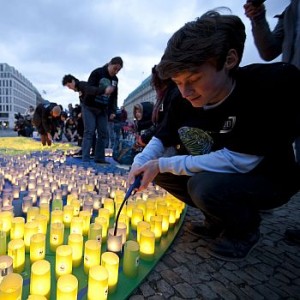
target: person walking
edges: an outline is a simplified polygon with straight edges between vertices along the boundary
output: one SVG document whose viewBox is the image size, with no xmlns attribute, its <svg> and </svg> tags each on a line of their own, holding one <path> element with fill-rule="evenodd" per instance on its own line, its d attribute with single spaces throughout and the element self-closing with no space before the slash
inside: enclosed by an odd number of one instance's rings
<svg viewBox="0 0 300 300">
<path fill-rule="evenodd" d="M 281 14 L 275 16 L 278 20 L 276 25 L 272 31 L 266 18 L 266 9 L 262 0 L 260 5 L 256 5 L 254 1 L 249 0 L 244 4 L 245 14 L 251 21 L 252 31 L 255 44 L 262 59 L 270 61 L 282 54 L 282 61 L 293 64 L 300 69 L 300 0 L 291 0 L 290 4 L 287 6 Z M 300 229 L 287 229 L 285 234 L 287 239 L 300 244 Z M 296 161 L 300 166 L 300 132 L 294 142 L 294 148 L 296 156 Z"/>
</svg>

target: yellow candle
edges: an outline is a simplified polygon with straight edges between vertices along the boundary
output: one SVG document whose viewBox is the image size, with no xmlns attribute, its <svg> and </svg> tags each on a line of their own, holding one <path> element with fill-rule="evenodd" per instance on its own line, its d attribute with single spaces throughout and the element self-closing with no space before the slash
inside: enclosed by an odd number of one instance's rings
<svg viewBox="0 0 300 300">
<path fill-rule="evenodd" d="M 89 270 L 92 266 L 99 265 L 100 265 L 101 248 L 101 244 L 98 241 L 94 240 L 88 240 L 85 242 L 84 253 L 84 271 L 87 275 L 89 271 Z"/>
<path fill-rule="evenodd" d="M 64 224 L 62 223 L 54 223 L 50 225 L 50 250 L 54 252 L 55 252 L 58 246 L 62 245 L 64 240 Z"/>
<path fill-rule="evenodd" d="M 77 300 L 78 286 L 78 282 L 77 277 L 71 274 L 67 274 L 59 277 L 57 281 L 57 295 L 56 300 Z"/>
<path fill-rule="evenodd" d="M 168 232 L 169 228 L 169 215 L 170 215 L 168 210 L 164 210 L 166 211 L 161 211 L 158 215 L 162 216 L 162 234 L 166 234 Z"/>
<path fill-rule="evenodd" d="M 84 236 L 88 235 L 90 223 L 91 215 L 90 211 L 86 211 L 86 210 L 84 211 L 80 211 L 79 216 L 80 217 L 83 219 L 83 228 L 82 233 Z"/>
<path fill-rule="evenodd" d="M 61 245 L 57 247 L 56 252 L 55 266 L 56 278 L 60 277 L 59 276 L 72 273 L 72 247 L 69 245 Z"/>
<path fill-rule="evenodd" d="M 81 263 L 83 251 L 83 236 L 80 234 L 75 233 L 71 233 L 68 237 L 68 246 L 69 244 L 72 248 L 72 263 L 73 267 L 78 267 Z"/>
<path fill-rule="evenodd" d="M 145 201 L 141 199 L 140 199 L 136 201 L 136 206 L 141 209 L 143 210 L 143 215 L 145 215 L 146 209 L 146 201 Z"/>
<path fill-rule="evenodd" d="M 23 278 L 20 274 L 12 273 L 4 277 L 0 285 L 0 299 L 7 300 L 18 300 L 22 299 Z"/>
<path fill-rule="evenodd" d="M 106 242 L 107 236 L 107 234 L 109 223 L 107 223 L 107 219 L 105 217 L 101 217 L 99 216 L 95 218 L 95 223 L 97 223 L 101 225 L 102 229 L 102 241 L 105 242 Z"/>
<path fill-rule="evenodd" d="M 140 221 L 139 223 L 138 221 L 137 228 L 137 242 L 140 242 L 140 235 L 141 231 L 146 230 L 144 229 L 149 229 L 150 231 L 151 226 L 149 222 L 144 221 Z"/>
<path fill-rule="evenodd" d="M 0 221 L 2 224 L 2 229 L 6 234 L 7 236 L 10 232 L 11 228 L 11 224 L 13 216 L 12 212 L 8 211 L 0 211 Z"/>
<path fill-rule="evenodd" d="M 34 221 L 35 217 L 35 216 L 39 214 L 39 207 L 33 206 L 31 207 L 29 207 L 27 211 L 27 215 L 26 222 L 28 223 Z"/>
<path fill-rule="evenodd" d="M 5 255 L 7 250 L 6 248 L 7 244 L 7 237 L 5 232 L 1 230 L 0 231 L 0 255 Z"/>
<path fill-rule="evenodd" d="M 130 229 L 130 224 L 129 220 L 130 221 L 129 217 L 125 214 L 121 214 L 120 213 L 118 222 L 121 223 L 125 223 L 126 227 L 126 238 L 128 238 Z"/>
<path fill-rule="evenodd" d="M 47 226 L 48 228 L 47 224 L 48 220 L 47 221 L 47 216 L 40 214 L 38 214 L 35 219 L 35 220 L 38 224 L 38 233 L 48 234 L 47 233 Z"/>
<path fill-rule="evenodd" d="M 124 248 L 123 267 L 123 271 L 126 276 L 131 277 L 135 277 L 138 275 L 139 259 L 139 243 L 135 241 L 130 240 L 125 243 Z"/>
<path fill-rule="evenodd" d="M 98 242 L 102 243 L 102 226 L 98 223 L 91 223 L 89 228 L 88 239 L 89 240 L 97 240 Z"/>
<path fill-rule="evenodd" d="M 114 214 L 115 209 L 114 204 L 114 200 L 109 198 L 105 198 L 103 201 L 103 204 L 104 208 L 108 209 L 110 213 L 110 217 L 112 217 Z"/>
<path fill-rule="evenodd" d="M 43 203 L 41 204 L 40 205 L 40 213 L 41 215 L 45 215 L 47 218 L 47 223 L 49 223 L 50 217 L 50 208 L 48 203 Z"/>
<path fill-rule="evenodd" d="M 42 233 L 37 233 L 33 235 L 32 235 L 30 239 L 30 259 L 31 263 L 35 262 L 36 261 L 41 260 L 45 258 L 46 246 L 46 235 Z"/>
<path fill-rule="evenodd" d="M 78 199 L 74 199 L 71 202 L 72 207 L 73 205 L 73 216 L 79 216 L 79 213 L 81 205 L 80 201 Z"/>
<path fill-rule="evenodd" d="M 140 208 L 136 208 L 138 207 L 134 208 L 133 207 L 131 221 L 131 225 L 132 229 L 136 230 L 137 228 L 137 226 L 138 222 L 143 221 L 143 210 Z"/>
<path fill-rule="evenodd" d="M 145 230 L 141 231 L 140 236 L 140 255 L 141 259 L 148 261 L 152 261 L 154 257 L 155 247 L 155 234 L 151 231 L 147 229 L 148 230 Z"/>
<path fill-rule="evenodd" d="M 70 233 L 77 233 L 82 235 L 83 233 L 83 218 L 78 216 L 74 216 L 71 221 L 70 229 Z"/>
<path fill-rule="evenodd" d="M 160 241 L 162 233 L 162 216 L 152 216 L 150 219 L 151 231 L 154 232 L 156 241 Z"/>
<path fill-rule="evenodd" d="M 13 260 L 11 256 L 7 255 L 0 255 L 0 285 L 3 278 L 4 277 L 8 275 L 8 274 L 13 273 Z"/>
<path fill-rule="evenodd" d="M 110 210 L 107 208 L 100 208 L 98 211 L 98 217 L 102 217 L 106 218 L 107 222 L 108 225 L 110 221 Z"/>
<path fill-rule="evenodd" d="M 129 218 L 130 220 L 132 216 L 132 211 L 135 206 L 136 208 L 136 203 L 132 201 L 133 202 L 128 202 L 127 205 L 126 213 Z"/>
<path fill-rule="evenodd" d="M 144 219 L 145 221 L 150 222 L 150 218 L 156 214 L 156 209 L 155 204 L 151 203 L 153 202 L 148 203 L 147 201 L 146 205 L 146 209 Z"/>
<path fill-rule="evenodd" d="M 51 213 L 51 223 L 56 223 L 58 222 L 63 223 L 63 211 L 61 210 L 53 210 Z"/>
<path fill-rule="evenodd" d="M 176 222 L 176 208 L 168 206 L 170 207 L 168 207 L 169 215 L 169 225 L 171 228 L 174 227 L 174 226 Z"/>
<path fill-rule="evenodd" d="M 48 299 L 44 296 L 38 295 L 29 295 L 27 299 L 28 300 L 46 300 Z"/>
<path fill-rule="evenodd" d="M 30 244 L 30 242 L 31 236 L 37 233 L 38 233 L 38 223 L 35 221 L 31 221 L 33 222 L 29 222 L 25 223 L 24 228 L 24 236 L 25 248 L 26 252 L 29 252 Z"/>
<path fill-rule="evenodd" d="M 25 218 L 21 217 L 16 217 L 12 218 L 10 237 L 12 239 L 22 239 L 24 235 L 24 232 Z"/>
<path fill-rule="evenodd" d="M 98 265 L 94 266 L 92 266 L 89 271 L 88 278 L 88 283 L 87 298 L 90 300 L 106 300 L 108 295 L 108 276 L 109 276 L 108 272 L 105 267 Z"/>
<path fill-rule="evenodd" d="M 74 209 L 72 205 L 65 205 L 63 208 L 63 221 L 66 228 L 69 228 L 71 223 L 71 221 L 73 217 L 73 215 Z"/>
<path fill-rule="evenodd" d="M 14 272 L 19 273 L 23 272 L 25 265 L 25 245 L 24 240 L 20 239 L 14 239 L 16 240 L 11 240 L 8 244 L 8 254 L 13 260 L 13 268 Z"/>
<path fill-rule="evenodd" d="M 50 294 L 51 286 L 51 267 L 50 263 L 46 260 L 42 259 L 33 263 L 31 267 L 30 282 L 30 293 L 36 295 L 44 296 L 48 298 L 49 298 Z"/>
<path fill-rule="evenodd" d="M 112 252 L 104 252 L 101 256 L 101 265 L 107 269 L 109 275 L 108 276 L 108 289 L 109 293 L 113 293 L 116 290 L 118 281 L 119 257 L 118 255 Z"/>
</svg>

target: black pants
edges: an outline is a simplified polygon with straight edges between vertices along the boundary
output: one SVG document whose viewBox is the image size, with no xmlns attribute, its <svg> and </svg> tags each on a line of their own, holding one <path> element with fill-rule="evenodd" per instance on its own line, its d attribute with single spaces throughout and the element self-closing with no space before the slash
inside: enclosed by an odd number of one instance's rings
<svg viewBox="0 0 300 300">
<path fill-rule="evenodd" d="M 162 187 L 173 195 L 187 204 L 196 207 L 200 209 L 205 217 L 207 223 L 212 226 L 219 228 L 235 235 L 242 234 L 257 229 L 260 224 L 260 215 L 259 210 L 264 209 L 270 209 L 281 206 L 285 203 L 297 192 L 297 188 L 291 189 L 286 189 L 279 185 L 274 183 L 262 176 L 247 174 L 234 174 L 205 172 L 201 172 L 191 177 L 185 176 L 177 176 L 169 173 L 159 174 L 155 179 L 155 183 Z"/>
</svg>

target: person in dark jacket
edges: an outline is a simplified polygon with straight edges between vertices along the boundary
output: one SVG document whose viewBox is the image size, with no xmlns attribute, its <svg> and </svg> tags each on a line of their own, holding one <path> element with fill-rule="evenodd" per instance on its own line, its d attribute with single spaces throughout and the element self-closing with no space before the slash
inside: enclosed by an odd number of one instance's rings
<svg viewBox="0 0 300 300">
<path fill-rule="evenodd" d="M 52 143 L 53 135 L 52 137 L 53 132 L 57 126 L 61 113 L 62 110 L 60 105 L 53 103 L 49 102 L 51 103 L 42 103 L 37 106 L 34 112 L 32 120 L 32 123 L 36 128 L 41 137 L 41 141 L 44 146 L 47 144 L 49 147 Z"/>
</svg>

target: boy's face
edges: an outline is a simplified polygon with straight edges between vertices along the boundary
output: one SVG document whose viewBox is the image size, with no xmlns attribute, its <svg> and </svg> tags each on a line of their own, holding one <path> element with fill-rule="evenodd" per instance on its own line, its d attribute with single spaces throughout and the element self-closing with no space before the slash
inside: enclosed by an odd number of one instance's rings
<svg viewBox="0 0 300 300">
<path fill-rule="evenodd" d="M 232 87 L 232 79 L 228 75 L 228 71 L 223 68 L 219 71 L 217 71 L 214 65 L 209 63 L 205 63 L 198 68 L 197 71 L 192 72 L 190 71 L 184 71 L 179 73 L 175 75 L 172 79 L 177 85 L 183 97 L 187 99 L 195 107 L 203 107 L 203 106 L 215 104 L 221 101 L 227 96 L 230 91 Z"/>
<path fill-rule="evenodd" d="M 69 88 L 70 89 L 75 91 L 75 82 L 73 79 L 72 81 L 65 84 L 65 86 Z"/>
</svg>

